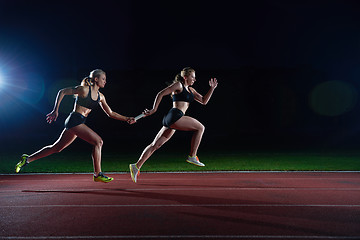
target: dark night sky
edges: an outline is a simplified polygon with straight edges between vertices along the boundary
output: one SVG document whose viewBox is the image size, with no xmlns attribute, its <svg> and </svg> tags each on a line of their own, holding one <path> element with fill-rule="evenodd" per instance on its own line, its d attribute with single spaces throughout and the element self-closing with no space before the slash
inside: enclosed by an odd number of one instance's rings
<svg viewBox="0 0 360 240">
<path fill-rule="evenodd" d="M 356 1 L 287 1 L 283 0 L 255 1 L 38 1 L 15 1 L 0 1 L 0 71 L 3 75 L 0 90 L 1 101 L 0 105 L 2 141 L 24 137 L 24 131 L 29 139 L 38 138 L 43 141 L 48 141 L 48 135 L 62 130 L 62 122 L 50 127 L 41 119 L 51 110 L 56 91 L 63 87 L 76 84 L 93 69 L 101 68 L 107 72 L 109 83 L 103 92 L 114 110 L 124 114 L 136 115 L 146 107 L 150 107 L 155 96 L 176 73 L 186 66 L 191 66 L 197 70 L 198 81 L 194 87 L 204 94 L 208 90 L 207 82 L 210 77 L 217 77 L 220 83 L 210 104 L 204 107 L 193 104 L 190 113 L 206 125 L 208 140 L 218 139 L 226 141 L 234 137 L 241 143 L 249 142 L 254 145 L 266 145 L 269 141 L 291 145 L 326 139 L 324 145 L 345 144 L 357 141 L 360 136 L 358 124 L 360 115 L 358 111 L 360 47 L 360 3 Z M 114 131 L 97 124 L 101 121 L 127 136 L 138 136 L 149 128 L 147 141 L 152 139 L 159 128 L 162 116 L 170 106 L 163 102 L 163 111 L 151 119 L 147 119 L 132 128 L 107 119 L 102 113 L 96 113 L 92 127 L 105 137 Z M 64 102 L 64 118 L 70 109 Z"/>
<path fill-rule="evenodd" d="M 227 1 L 209 3 L 209 1 L 94 1 L 15 1 L 0 1 L 1 24 L 1 52 L 4 58 L 21 61 L 24 67 L 53 70 L 60 69 L 69 70 L 87 68 L 100 65 L 107 69 L 155 69 L 172 68 L 186 64 L 209 68 L 237 68 L 244 65 L 279 66 L 293 66 L 301 64 L 308 64 L 317 68 L 328 69 L 335 67 L 347 68 L 349 64 L 355 65 L 359 55 L 359 4 L 355 1 L 250 1 L 243 2 Z"/>
</svg>

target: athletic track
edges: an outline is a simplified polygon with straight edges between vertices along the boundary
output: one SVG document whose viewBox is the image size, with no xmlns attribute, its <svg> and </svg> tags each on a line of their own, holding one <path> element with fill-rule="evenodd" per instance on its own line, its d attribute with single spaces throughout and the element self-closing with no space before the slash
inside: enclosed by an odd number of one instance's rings
<svg viewBox="0 0 360 240">
<path fill-rule="evenodd" d="M 137 185 L 131 181 L 129 174 L 108 174 L 116 179 L 112 182 L 107 184 L 92 182 L 92 174 L 80 174 L 0 175 L 0 239 L 218 239 L 360 239 L 360 172 L 217 172 L 215 173 L 141 173 Z"/>
</svg>

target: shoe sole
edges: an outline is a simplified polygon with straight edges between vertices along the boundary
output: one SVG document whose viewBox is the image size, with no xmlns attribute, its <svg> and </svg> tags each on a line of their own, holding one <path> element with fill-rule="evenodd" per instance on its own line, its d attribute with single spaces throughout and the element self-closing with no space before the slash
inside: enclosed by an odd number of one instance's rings
<svg viewBox="0 0 360 240">
<path fill-rule="evenodd" d="M 136 180 L 135 180 L 133 171 L 131 166 L 132 164 L 129 165 L 131 177 L 133 182 L 136 183 Z"/>
<path fill-rule="evenodd" d="M 15 168 L 15 172 L 18 173 L 21 171 L 21 167 L 18 167 L 18 163 Z"/>
<path fill-rule="evenodd" d="M 94 182 L 97 182 L 108 183 L 114 180 L 112 179 L 107 181 L 99 180 L 94 179 Z"/>
<path fill-rule="evenodd" d="M 202 164 L 202 165 L 188 160 L 186 160 L 187 162 L 200 167 L 204 167 L 205 165 L 206 164 Z"/>
</svg>

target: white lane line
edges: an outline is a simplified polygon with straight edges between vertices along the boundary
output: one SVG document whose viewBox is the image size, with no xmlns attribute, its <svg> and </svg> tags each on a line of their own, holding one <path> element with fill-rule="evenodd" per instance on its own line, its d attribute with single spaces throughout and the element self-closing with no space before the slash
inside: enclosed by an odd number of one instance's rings
<svg viewBox="0 0 360 240">
<path fill-rule="evenodd" d="M 188 188 L 185 186 L 181 188 L 139 188 L 119 189 L 113 188 L 115 189 L 61 189 L 53 190 L 49 189 L 39 190 L 15 190 L 13 191 L 32 192 L 69 192 L 80 193 L 84 191 L 116 191 L 121 192 L 132 191 L 136 192 L 137 191 L 212 191 L 217 190 L 215 191 L 232 190 L 268 190 L 272 191 L 277 190 L 291 191 L 296 190 L 324 190 L 355 191 L 359 191 L 360 187 L 354 188 L 340 188 L 328 187 L 330 188 L 318 187 L 265 187 L 267 186 L 261 187 L 208 187 Z"/>
<path fill-rule="evenodd" d="M 50 189 L 37 189 L 15 190 L 0 190 L 0 194 L 7 193 L 18 193 L 16 192 L 25 193 L 77 193 L 82 194 L 80 193 L 99 192 L 131 192 L 135 193 L 139 192 L 174 191 L 184 191 L 182 192 L 191 191 L 360 191 L 360 187 L 356 188 L 340 188 L 328 187 L 330 188 L 322 187 L 269 187 L 263 186 L 265 187 L 209 187 L 189 188 L 185 187 L 181 188 L 139 188 L 119 189 L 113 188 L 115 189 L 58 189 L 54 190 Z"/>
<path fill-rule="evenodd" d="M 326 171 L 306 170 L 300 171 L 294 170 L 295 171 L 287 170 L 280 170 L 276 171 L 266 170 L 247 170 L 239 171 L 229 170 L 225 170 L 223 171 L 144 171 L 141 173 L 148 174 L 146 173 L 153 174 L 211 174 L 234 173 L 255 173 L 253 174 L 261 173 L 259 174 L 268 173 L 282 173 L 286 174 L 293 173 L 307 173 L 311 174 L 318 173 L 360 173 L 360 171 L 352 170 L 340 170 Z M 70 173 L 49 173 L 43 172 L 45 173 L 20 173 L 22 174 L 14 173 L 4 173 L 0 174 L 0 176 L 19 176 L 24 175 L 22 176 L 41 175 L 89 175 L 93 174 L 92 172 Z M 105 172 L 108 174 L 113 174 L 126 175 L 130 173 L 128 172 Z"/>
<path fill-rule="evenodd" d="M 196 238 L 201 239 L 360 239 L 360 236 L 323 236 L 319 235 L 311 236 L 282 235 L 140 235 L 136 236 L 132 235 L 119 235 L 115 236 L 10 236 L 4 237 L 0 236 L 1 239 L 27 239 L 25 240 L 33 239 L 192 239 Z"/>
<path fill-rule="evenodd" d="M 360 207 L 360 205 L 354 204 L 349 204 L 351 205 L 345 204 L 128 204 L 100 205 L 102 204 L 94 205 L 85 204 L 81 205 L 74 205 L 68 204 L 70 205 L 20 205 L 12 206 L 8 205 L 0 206 L 0 208 L 101 208 L 99 207 L 106 208 L 111 208 L 144 207 L 202 207 L 231 207 L 229 208 L 238 207 L 314 207 L 335 208 L 341 207 L 348 208 L 355 208 Z"/>
<path fill-rule="evenodd" d="M 353 183 L 360 183 L 360 177 L 324 177 L 318 176 L 320 177 L 261 177 L 261 181 L 256 177 L 239 177 L 235 178 L 231 177 L 212 177 L 208 180 L 215 182 L 220 181 L 233 182 L 231 181 L 243 182 L 250 181 L 257 182 L 276 181 L 280 181 L 284 180 L 289 181 L 293 180 L 294 181 L 321 181 L 321 183 L 331 181 L 331 182 L 338 181 L 348 181 L 344 184 Z M 83 179 L 85 178 L 67 179 L 42 179 L 34 178 L 32 179 L 4 179 L 0 180 L 1 183 L 12 183 L 34 182 L 67 183 L 72 183 L 76 180 L 77 183 L 86 183 L 93 180 L 89 178 Z M 200 181 L 203 179 L 198 177 L 194 178 L 185 178 L 187 179 L 181 178 L 172 177 L 166 178 L 145 178 L 140 179 L 144 183 L 150 184 L 153 182 L 177 182 L 179 181 L 183 183 L 189 182 Z M 116 176 L 111 176 L 115 178 L 113 182 L 129 182 L 129 178 L 116 178 Z M 342 182 L 339 183 L 342 184 Z"/>
<path fill-rule="evenodd" d="M 251 191 L 259 191 L 257 190 L 266 191 L 288 191 L 303 190 L 307 191 L 309 190 L 314 191 L 312 190 L 319 191 L 360 191 L 360 187 L 354 188 L 340 188 L 328 187 L 330 188 L 322 187 L 265 187 L 267 186 L 261 187 L 206 187 L 188 188 L 185 186 L 180 188 L 176 187 L 176 188 L 171 187 L 169 188 L 140 188 L 118 189 L 61 189 L 53 190 L 49 189 L 41 190 L 16 190 L 14 191 L 31 192 L 71 192 L 78 193 L 90 191 L 111 191 L 124 192 L 129 191 L 133 192 L 140 191 L 223 191 L 230 190 Z"/>
<path fill-rule="evenodd" d="M 300 190 L 307 191 L 360 191 L 360 187 L 356 188 L 325 188 L 309 187 L 311 188 L 303 187 L 269 187 L 263 186 L 265 187 L 214 187 L 192 188 L 169 188 L 159 189 L 155 188 L 133 189 L 125 189 L 122 191 L 219 191 L 230 190 L 251 191 L 259 191 L 257 190 L 266 191 L 296 191 Z"/>
</svg>

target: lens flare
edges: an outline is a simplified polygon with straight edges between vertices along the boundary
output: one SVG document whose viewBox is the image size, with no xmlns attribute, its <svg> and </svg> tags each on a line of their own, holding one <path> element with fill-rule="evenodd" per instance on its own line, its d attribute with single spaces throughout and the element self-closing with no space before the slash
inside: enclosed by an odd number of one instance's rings
<svg viewBox="0 0 360 240">
<path fill-rule="evenodd" d="M 0 67 L 0 93 L 2 91 L 4 83 L 4 75 L 2 70 Z"/>
<path fill-rule="evenodd" d="M 354 86 L 347 82 L 341 81 L 328 81 L 320 84 L 315 87 L 311 92 L 309 98 L 309 104 L 313 111 L 320 115 L 329 116 L 338 116 L 350 111 L 354 108 L 357 102 L 358 98 L 358 94 Z"/>
</svg>

